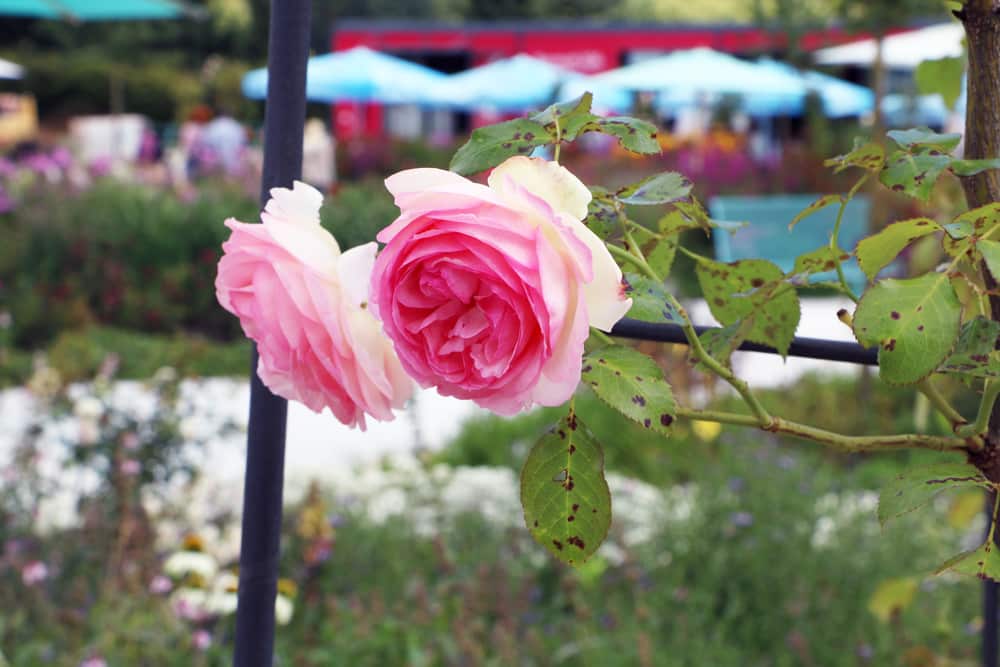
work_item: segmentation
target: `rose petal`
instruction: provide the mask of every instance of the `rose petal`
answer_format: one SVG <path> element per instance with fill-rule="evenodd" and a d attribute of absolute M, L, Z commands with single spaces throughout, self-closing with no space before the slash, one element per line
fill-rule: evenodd
<path fill-rule="evenodd" d="M 518 206 L 522 200 L 519 193 L 509 188 L 509 183 L 514 183 L 547 202 L 554 210 L 567 213 L 579 221 L 587 216 L 587 208 L 592 196 L 588 188 L 574 175 L 558 163 L 524 156 L 516 156 L 507 160 L 492 171 L 488 178 L 489 187 L 498 193 L 513 206 Z"/>

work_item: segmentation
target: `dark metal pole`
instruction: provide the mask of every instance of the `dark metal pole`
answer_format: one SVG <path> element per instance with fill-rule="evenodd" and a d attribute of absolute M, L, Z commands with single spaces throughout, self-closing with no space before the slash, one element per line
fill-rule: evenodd
<path fill-rule="evenodd" d="M 856 343 L 809 338 L 795 337 L 788 351 L 788 356 L 846 362 L 864 365 L 878 365 L 877 350 L 863 347 Z M 679 325 L 652 323 L 625 318 L 615 325 L 611 332 L 612 336 L 642 340 L 686 344 L 687 340 L 683 330 Z M 742 351 L 751 351 L 778 354 L 777 350 L 771 347 L 755 343 L 745 342 L 738 349 Z M 695 329 L 700 335 L 713 327 L 695 326 Z"/>
<path fill-rule="evenodd" d="M 272 666 L 275 628 L 275 607 L 280 544 L 287 401 L 272 394 L 259 379 L 256 372 L 258 355 L 255 347 L 252 356 L 250 405 L 245 478 L 234 660 L 234 667 L 268 667 Z M 269 33 L 268 89 L 266 106 L 264 156 L 261 199 L 263 205 L 272 187 L 288 187 L 300 176 L 302 163 L 306 68 L 310 37 L 311 0 L 272 0 Z"/>

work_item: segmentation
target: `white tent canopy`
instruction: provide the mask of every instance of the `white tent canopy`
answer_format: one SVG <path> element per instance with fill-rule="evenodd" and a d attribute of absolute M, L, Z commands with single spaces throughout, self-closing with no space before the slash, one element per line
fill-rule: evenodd
<path fill-rule="evenodd" d="M 961 24 L 951 22 L 886 37 L 883 43 L 883 60 L 887 68 L 898 69 L 914 69 L 922 61 L 962 55 L 964 33 Z M 843 45 L 819 50 L 814 53 L 817 64 L 827 65 L 849 65 L 868 66 L 874 62 L 876 54 L 876 41 L 872 38 Z"/>
<path fill-rule="evenodd" d="M 20 79 L 23 75 L 23 68 L 19 65 L 6 60 L 0 59 L 0 79 Z"/>

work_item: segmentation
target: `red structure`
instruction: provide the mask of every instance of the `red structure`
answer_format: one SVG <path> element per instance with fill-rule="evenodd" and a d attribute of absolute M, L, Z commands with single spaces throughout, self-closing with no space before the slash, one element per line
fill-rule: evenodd
<path fill-rule="evenodd" d="M 779 54 L 787 48 L 786 33 L 745 25 L 652 24 L 525 21 L 453 24 L 417 21 L 348 19 L 335 24 L 331 39 L 331 51 L 364 46 L 410 59 L 448 73 L 456 72 L 519 53 L 526 53 L 583 73 L 592 74 L 628 64 L 631 56 L 645 52 L 663 52 L 700 47 L 738 54 Z M 376 105 L 337 104 L 334 117 L 337 136 L 344 138 L 380 133 L 382 125 L 381 109 Z M 841 43 L 860 37 L 835 26 L 809 32 L 802 36 L 801 47 L 808 50 Z"/>

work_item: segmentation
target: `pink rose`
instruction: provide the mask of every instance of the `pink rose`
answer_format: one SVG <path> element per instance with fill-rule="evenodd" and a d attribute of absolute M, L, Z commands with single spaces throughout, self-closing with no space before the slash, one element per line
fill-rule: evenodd
<path fill-rule="evenodd" d="M 560 405 L 572 395 L 580 379 L 583 347 L 591 325 L 607 331 L 628 311 L 632 301 L 624 297 L 621 272 L 601 240 L 583 224 L 591 194 L 573 174 L 554 162 L 515 156 L 493 170 L 487 187 L 439 169 L 414 169 L 397 173 L 385 181 L 402 213 L 399 218 L 377 236 L 386 245 L 376 261 L 372 279 L 372 300 L 406 371 L 423 386 L 437 386 L 441 394 L 469 399 L 500 414 L 512 414 L 536 404 Z"/>
<path fill-rule="evenodd" d="M 319 211 L 323 196 L 312 187 L 296 181 L 293 189 L 275 188 L 261 216 L 262 224 L 245 224 L 229 218 L 226 223 L 233 233 L 223 246 L 224 254 L 219 263 L 216 285 L 218 303 L 237 316 L 246 335 L 257 343 L 260 359 L 257 371 L 264 384 L 277 395 L 299 401 L 317 413 L 327 406 L 341 422 L 364 429 L 366 413 L 379 420 L 392 420 L 394 408 L 402 408 L 413 389 L 380 325 L 367 306 L 369 278 L 377 247 L 374 242 L 341 253 L 335 239 L 320 226 Z"/>

